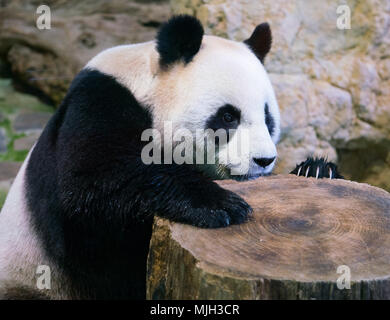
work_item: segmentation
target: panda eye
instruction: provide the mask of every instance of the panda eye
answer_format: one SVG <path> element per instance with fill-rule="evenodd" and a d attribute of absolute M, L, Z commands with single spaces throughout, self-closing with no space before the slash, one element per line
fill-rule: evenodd
<path fill-rule="evenodd" d="M 241 114 L 240 110 L 230 104 L 226 104 L 218 109 L 217 112 L 209 117 L 206 122 L 206 128 L 215 130 L 221 129 L 225 129 L 227 130 L 232 129 L 236 129 L 240 123 Z"/>
<path fill-rule="evenodd" d="M 226 123 L 230 123 L 234 121 L 235 120 L 233 115 L 232 114 L 227 112 L 228 113 L 224 113 L 223 118 L 223 119 Z"/>

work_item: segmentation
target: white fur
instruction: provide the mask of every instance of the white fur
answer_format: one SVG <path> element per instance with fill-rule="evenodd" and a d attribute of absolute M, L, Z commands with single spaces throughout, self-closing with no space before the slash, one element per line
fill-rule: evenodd
<path fill-rule="evenodd" d="M 30 217 L 26 205 L 24 194 L 24 187 L 25 171 L 29 156 L 28 156 L 18 173 L 3 207 L 0 213 L 0 279 L 6 279 L 11 282 L 26 284 L 30 286 L 33 284 L 33 278 L 35 275 L 34 267 L 36 269 L 37 263 L 42 260 L 42 255 L 36 237 L 33 232 L 29 223 Z"/>
<path fill-rule="evenodd" d="M 38 265 L 47 265 L 51 268 L 52 280 L 52 290 L 45 290 L 45 294 L 54 298 L 67 298 L 63 295 L 67 290 L 60 290 L 59 283 L 63 283 L 61 274 L 43 253 L 42 247 L 32 227 L 30 213 L 27 208 L 24 189 L 25 183 L 25 172 L 28 161 L 33 148 L 32 148 L 17 175 L 8 195 L 0 214 L 0 298 L 10 288 L 17 288 L 22 287 L 37 290 L 36 282 L 38 276 L 36 273 Z"/>

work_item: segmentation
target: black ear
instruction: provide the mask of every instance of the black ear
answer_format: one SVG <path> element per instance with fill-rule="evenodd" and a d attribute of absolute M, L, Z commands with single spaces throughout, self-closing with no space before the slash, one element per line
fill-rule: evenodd
<path fill-rule="evenodd" d="M 199 20 L 194 17 L 187 15 L 179 15 L 173 17 L 167 22 L 162 25 L 157 35 L 157 50 L 160 56 L 160 66 L 165 67 L 180 60 L 184 61 L 186 63 L 190 62 L 200 48 L 204 32 L 203 28 Z"/>
<path fill-rule="evenodd" d="M 256 27 L 249 39 L 244 41 L 251 49 L 263 64 L 264 59 L 268 52 L 270 51 L 272 42 L 272 36 L 270 27 L 268 23 L 262 23 Z"/>

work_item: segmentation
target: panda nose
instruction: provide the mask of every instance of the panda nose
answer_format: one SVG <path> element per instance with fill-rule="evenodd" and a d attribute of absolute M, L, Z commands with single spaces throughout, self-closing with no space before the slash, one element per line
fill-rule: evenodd
<path fill-rule="evenodd" d="M 271 164 L 275 159 L 277 157 L 272 157 L 274 158 L 255 158 L 253 159 L 255 163 L 262 167 L 264 167 L 264 168 Z"/>

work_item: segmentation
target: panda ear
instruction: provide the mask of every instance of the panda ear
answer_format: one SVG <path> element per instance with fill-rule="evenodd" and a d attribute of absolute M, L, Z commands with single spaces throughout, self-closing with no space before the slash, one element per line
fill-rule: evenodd
<path fill-rule="evenodd" d="M 257 26 L 250 37 L 243 42 L 248 45 L 263 64 L 264 59 L 268 52 L 270 51 L 272 42 L 272 36 L 270 27 L 268 23 L 262 23 Z"/>
<path fill-rule="evenodd" d="M 167 22 L 162 25 L 157 35 L 157 50 L 160 56 L 160 67 L 166 67 L 177 61 L 184 61 L 185 63 L 189 63 L 199 50 L 200 48 L 204 32 L 203 28 L 199 20 L 194 17 L 187 15 L 179 15 L 173 17 Z"/>

